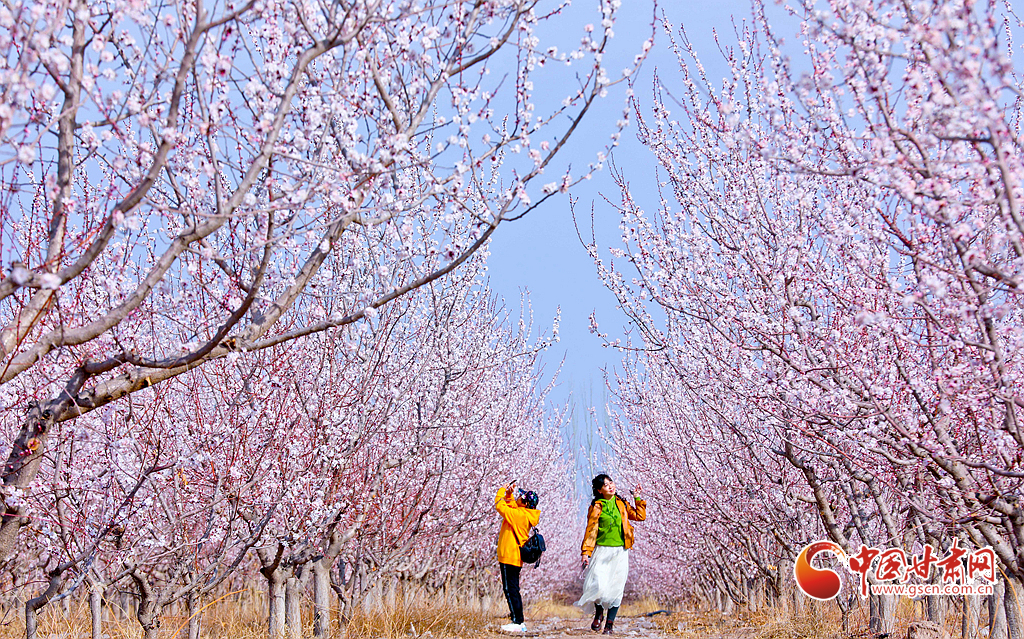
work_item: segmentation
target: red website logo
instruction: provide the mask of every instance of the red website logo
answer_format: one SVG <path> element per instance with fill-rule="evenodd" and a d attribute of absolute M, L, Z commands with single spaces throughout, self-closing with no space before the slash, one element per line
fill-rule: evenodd
<path fill-rule="evenodd" d="M 845 554 L 838 544 L 828 541 L 819 541 L 806 545 L 798 556 L 794 569 L 794 574 L 797 584 L 804 593 L 813 598 L 820 600 L 829 600 L 835 597 L 840 592 L 842 584 L 839 574 L 830 569 L 818 569 L 812 566 L 811 562 L 820 552 L 832 552 L 843 562 L 846 558 Z"/>
<path fill-rule="evenodd" d="M 925 546 L 922 554 L 911 557 L 901 548 L 880 549 L 864 546 L 854 555 L 847 558 L 840 545 L 827 541 L 816 541 L 805 546 L 799 554 L 793 571 L 797 585 L 806 595 L 819 600 L 830 600 L 839 594 L 843 583 L 836 570 L 814 567 L 811 562 L 821 552 L 832 552 L 850 573 L 859 577 L 860 595 L 865 598 L 870 594 L 891 594 L 911 596 L 922 594 L 942 595 L 991 594 L 996 578 L 996 560 L 993 548 L 987 547 L 969 553 L 954 540 L 947 554 L 942 557 L 931 545 Z M 941 581 L 937 583 L 924 583 L 930 578 L 933 567 L 941 570 Z"/>

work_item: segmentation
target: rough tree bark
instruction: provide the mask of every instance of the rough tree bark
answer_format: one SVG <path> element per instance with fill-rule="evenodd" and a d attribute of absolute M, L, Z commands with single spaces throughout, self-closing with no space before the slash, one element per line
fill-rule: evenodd
<path fill-rule="evenodd" d="M 945 596 L 935 596 L 930 595 L 926 597 L 927 620 L 944 625 L 947 611 L 946 600 Z"/>
<path fill-rule="evenodd" d="M 279 543 L 272 547 L 257 548 L 257 553 L 262 565 L 260 571 L 267 583 L 268 601 L 268 636 L 272 639 L 278 639 L 284 635 L 285 625 L 285 585 L 287 576 L 282 564 L 284 549 L 283 544 Z"/>
<path fill-rule="evenodd" d="M 1003 604 L 1003 595 L 1005 591 L 1005 582 L 1000 578 L 994 585 L 993 594 L 988 597 L 989 619 L 989 639 L 1007 639 L 1008 634 L 1006 614 L 1005 608 Z"/>
<path fill-rule="evenodd" d="M 144 639 L 157 639 L 160 626 L 160 615 L 162 611 L 162 606 L 146 577 L 134 568 L 130 574 L 132 579 L 135 583 L 138 591 L 139 601 L 136 611 L 136 618 L 143 631 Z"/>
<path fill-rule="evenodd" d="M 962 625 L 961 629 L 962 639 L 979 639 L 980 633 L 980 623 L 981 601 L 980 596 L 972 596 L 968 595 L 963 597 L 963 608 Z"/>
<path fill-rule="evenodd" d="M 303 592 L 303 579 L 305 571 L 305 564 L 301 564 L 292 568 L 291 573 L 285 581 L 285 617 L 286 635 L 291 639 L 302 639 L 303 633 L 301 614 L 301 601 Z"/>
<path fill-rule="evenodd" d="M 187 601 L 188 627 L 188 639 L 199 639 L 200 633 L 200 621 L 201 615 L 200 598 L 194 591 L 188 595 Z"/>
<path fill-rule="evenodd" d="M 1009 639 L 1024 639 L 1024 585 L 1020 579 L 1010 575 L 1006 580 L 1003 594 L 1007 631 Z"/>
<path fill-rule="evenodd" d="M 330 574 L 333 558 L 329 559 L 326 555 L 312 563 L 314 610 L 313 623 L 313 635 L 318 639 L 328 636 L 331 631 L 330 600 L 332 591 L 330 581 Z"/>
<path fill-rule="evenodd" d="M 94 580 L 90 580 L 89 598 L 91 621 L 91 639 L 101 639 L 102 635 L 103 619 L 103 614 L 102 605 L 104 588 L 102 583 Z"/>

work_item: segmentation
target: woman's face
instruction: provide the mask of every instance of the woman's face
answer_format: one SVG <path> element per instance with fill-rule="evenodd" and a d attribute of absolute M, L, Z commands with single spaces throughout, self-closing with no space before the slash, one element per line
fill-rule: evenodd
<path fill-rule="evenodd" d="M 603 499 L 608 499 L 612 497 L 616 494 L 616 485 L 612 479 L 609 478 L 605 480 L 603 487 L 599 489 L 599 493 Z"/>

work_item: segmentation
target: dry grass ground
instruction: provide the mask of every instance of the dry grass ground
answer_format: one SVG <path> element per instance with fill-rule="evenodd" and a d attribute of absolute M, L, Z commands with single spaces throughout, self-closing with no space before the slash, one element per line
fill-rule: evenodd
<path fill-rule="evenodd" d="M 661 612 L 665 606 L 652 599 L 625 602 L 620 610 L 617 630 L 625 637 L 655 637 L 663 639 L 868 639 L 866 605 L 851 611 L 848 632 L 843 633 L 840 613 L 834 603 L 810 603 L 800 615 L 784 616 L 774 610 L 725 616 L 719 613 L 683 611 Z M 373 611 L 357 614 L 343 631 L 333 634 L 334 639 L 500 639 L 499 625 L 507 622 L 507 612 L 500 600 L 488 611 L 445 604 L 401 606 L 385 611 Z M 202 639 L 264 639 L 266 635 L 264 608 L 258 598 L 220 602 L 205 610 L 202 625 Z M 572 596 L 566 595 L 532 602 L 526 611 L 529 636 L 544 639 L 562 639 L 575 636 L 595 637 L 589 631 L 588 615 L 571 605 Z M 88 639 L 90 635 L 88 610 L 84 605 L 56 606 L 41 618 L 40 639 Z M 112 618 L 103 629 L 109 639 L 140 639 L 141 635 L 134 618 Z M 182 614 L 168 614 L 163 617 L 160 639 L 185 639 L 187 617 Z M 907 623 L 920 616 L 921 610 L 908 600 L 903 600 L 897 611 L 897 626 L 893 638 L 906 637 Z M 0 627 L 0 639 L 19 639 L 24 636 L 24 626 L 19 615 L 10 612 Z M 958 621 L 952 614 L 947 628 L 952 636 L 958 636 Z M 306 617 L 303 637 L 312 637 L 312 619 Z"/>
<path fill-rule="evenodd" d="M 414 637 L 467 637 L 484 635 L 488 625 L 498 619 L 498 611 L 485 613 L 448 605 L 398 607 L 394 609 L 358 613 L 347 626 L 344 633 L 335 633 L 336 637 L 347 639 L 410 639 Z M 230 604 L 210 607 L 202 616 L 201 635 L 203 639 L 266 639 L 266 619 L 262 607 Z M 67 611 L 54 610 L 42 617 L 39 629 L 39 639 L 87 639 L 91 636 L 89 612 L 84 605 Z M 104 631 L 108 639 L 140 639 L 143 633 L 133 618 L 115 619 L 105 622 Z M 161 639 L 186 639 L 188 616 L 168 614 L 161 618 Z M 11 614 L 0 629 L 0 639 L 19 639 L 24 637 L 24 622 Z M 312 616 L 306 611 L 303 619 L 304 637 L 312 637 Z"/>
<path fill-rule="evenodd" d="M 499 601 L 492 609 L 485 611 L 449 605 L 421 606 L 399 606 L 393 609 L 362 612 L 356 615 L 347 626 L 343 635 L 344 639 L 409 639 L 413 637 L 435 638 L 496 636 L 497 627 L 508 621 L 503 602 Z M 226 602 L 206 609 L 202 618 L 202 636 L 206 639 L 263 639 L 267 636 L 263 605 L 240 605 L 236 602 Z M 49 610 L 40 620 L 40 637 L 48 639 L 86 639 L 91 635 L 88 609 L 83 605 L 71 605 L 68 611 L 59 606 Z M 538 600 L 527 607 L 526 614 L 528 625 L 586 626 L 586 615 L 563 598 Z M 115 615 L 105 624 L 104 633 L 111 639 L 139 639 L 142 634 L 133 618 L 119 618 Z M 186 636 L 187 617 L 179 614 L 167 614 L 162 617 L 161 639 L 169 639 Z M 19 639 L 24 636 L 24 623 L 13 610 L 0 627 L 0 639 Z M 624 603 L 619 616 L 624 619 L 657 610 L 661 607 L 652 599 Z M 305 618 L 304 637 L 312 637 L 312 618 Z M 182 627 L 180 635 L 174 631 Z"/>

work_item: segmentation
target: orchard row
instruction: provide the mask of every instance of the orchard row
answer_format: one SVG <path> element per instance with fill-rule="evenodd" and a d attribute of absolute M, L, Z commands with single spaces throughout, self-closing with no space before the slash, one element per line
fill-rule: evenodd
<path fill-rule="evenodd" d="M 963 637 L 979 637 L 979 624 L 990 623 L 990 637 L 1023 636 L 1024 506 L 1022 502 L 1024 377 L 1024 220 L 1019 57 L 1013 58 L 1013 36 L 1021 28 L 1017 18 L 995 2 L 804 2 L 787 15 L 799 36 L 792 48 L 783 44 L 765 15 L 777 8 L 757 3 L 735 46 L 724 50 L 730 73 L 719 86 L 704 75 L 682 31 L 666 29 L 680 60 L 680 73 L 659 79 L 652 108 L 640 111 L 640 137 L 659 163 L 660 202 L 650 207 L 619 173 L 622 246 L 606 256 L 592 246 L 600 275 L 637 327 L 620 345 L 631 348 L 618 382 L 616 430 L 621 473 L 652 487 L 652 545 L 643 567 L 664 589 L 728 610 L 737 605 L 793 607 L 793 563 L 805 543 L 829 539 L 853 557 L 862 546 L 920 554 L 928 544 L 941 556 L 956 542 L 964 549 L 992 548 L 998 560 L 999 586 L 983 612 L 978 598 L 927 597 L 926 615 L 942 624 L 953 605 L 961 610 Z M 895 600 L 890 594 L 869 599 L 872 631 L 893 632 Z M 855 579 L 835 600 L 845 617 L 860 595 Z"/>

